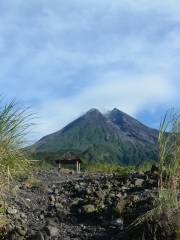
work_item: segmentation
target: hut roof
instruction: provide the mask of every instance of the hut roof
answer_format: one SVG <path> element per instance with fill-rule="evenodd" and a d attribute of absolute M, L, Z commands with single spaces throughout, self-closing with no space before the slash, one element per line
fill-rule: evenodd
<path fill-rule="evenodd" d="M 75 153 L 68 152 L 64 154 L 64 156 L 63 154 L 61 158 L 55 161 L 58 165 L 58 163 L 67 164 L 75 164 L 77 161 L 81 163 L 82 162 L 79 156 L 74 154 Z"/>

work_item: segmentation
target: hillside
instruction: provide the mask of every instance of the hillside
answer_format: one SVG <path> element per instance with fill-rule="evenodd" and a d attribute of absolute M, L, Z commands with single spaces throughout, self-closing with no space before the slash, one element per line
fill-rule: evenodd
<path fill-rule="evenodd" d="M 33 157 L 44 158 L 51 160 L 60 156 L 65 152 L 70 151 L 80 154 L 85 161 L 96 162 L 100 162 L 119 163 L 131 165 L 136 165 L 146 160 L 156 160 L 156 154 L 157 130 L 152 129 L 144 125 L 135 119 L 117 109 L 114 109 L 106 114 L 103 114 L 96 109 L 92 109 L 71 123 L 61 130 L 52 134 L 45 136 L 29 148 L 30 152 Z"/>

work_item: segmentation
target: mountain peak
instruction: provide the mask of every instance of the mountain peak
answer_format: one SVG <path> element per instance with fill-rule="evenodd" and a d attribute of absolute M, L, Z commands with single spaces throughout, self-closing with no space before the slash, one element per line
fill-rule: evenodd
<path fill-rule="evenodd" d="M 115 108 L 108 113 L 113 114 L 124 115 L 128 115 L 126 113 L 122 111 L 117 108 Z"/>
<path fill-rule="evenodd" d="M 31 147 L 32 153 L 39 154 L 45 154 L 48 152 L 56 157 L 64 153 L 69 152 L 77 153 L 81 155 L 81 157 L 87 161 L 112 162 L 130 164 L 138 164 L 142 161 L 148 159 L 153 160 L 156 155 L 156 151 L 157 133 L 153 130 L 145 126 L 132 117 L 116 108 L 106 114 L 101 113 L 98 109 L 93 108 L 75 120 L 59 131 L 45 137 L 36 143 Z"/>
<path fill-rule="evenodd" d="M 120 110 L 116 108 L 112 108 L 114 109 L 110 112 L 120 112 Z"/>
<path fill-rule="evenodd" d="M 88 122 L 96 122 L 98 125 L 98 122 L 103 120 L 103 122 L 105 118 L 104 116 L 98 109 L 94 108 L 93 108 L 89 110 L 86 114 L 82 116 L 84 119 L 88 120 Z"/>
<path fill-rule="evenodd" d="M 98 113 L 102 114 L 101 113 L 98 109 L 94 108 L 90 109 L 86 114 L 93 113 L 97 113 L 100 114 Z"/>

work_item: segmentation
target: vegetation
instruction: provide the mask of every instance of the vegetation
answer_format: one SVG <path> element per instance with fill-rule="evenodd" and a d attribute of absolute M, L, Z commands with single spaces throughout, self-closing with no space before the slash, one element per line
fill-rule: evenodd
<path fill-rule="evenodd" d="M 157 160 L 157 141 L 158 131 L 148 128 L 134 119 L 118 110 L 114 111 L 111 111 L 109 118 L 97 111 L 92 111 L 87 113 L 67 126 L 62 130 L 50 135 L 46 136 L 29 148 L 32 158 L 37 159 L 45 159 L 53 163 L 53 160 L 58 158 L 64 154 L 62 153 L 71 152 L 78 153 L 79 156 L 87 162 L 96 163 L 118 164 L 127 165 L 139 165 L 145 160 Z"/>
<path fill-rule="evenodd" d="M 0 233 L 2 234 L 5 230 L 7 224 L 7 220 L 4 214 L 6 207 L 6 203 L 4 197 L 4 191 L 9 190 L 10 184 L 10 180 L 13 180 L 13 177 L 20 174 L 27 169 L 28 165 L 28 161 L 22 149 L 25 143 L 25 137 L 28 132 L 28 130 L 31 125 L 28 121 L 32 118 L 32 114 L 28 114 L 27 109 L 22 109 L 18 108 L 16 102 L 13 100 L 7 104 L 3 104 L 3 100 L 1 98 L 0 103 Z"/>
<path fill-rule="evenodd" d="M 164 201 L 168 203 L 175 204 L 175 206 L 178 206 L 177 195 L 178 197 L 179 190 L 179 186 L 178 186 L 180 179 L 180 115 L 174 112 L 175 111 L 169 111 L 171 112 L 167 112 L 161 123 L 160 128 L 158 142 L 159 164 L 160 173 L 159 180 L 159 194 L 160 200 L 162 200 L 164 205 Z"/>
<path fill-rule="evenodd" d="M 167 219 L 173 216 L 178 215 L 178 210 L 180 206 L 179 203 L 178 197 L 180 193 L 180 132 L 180 115 L 171 110 L 167 112 L 161 122 L 159 131 L 158 142 L 158 157 L 159 177 L 158 192 L 157 205 L 152 209 L 146 213 L 135 220 L 129 227 L 129 229 L 137 227 L 146 222 L 151 222 L 151 228 L 155 227 L 156 230 L 158 226 L 153 226 L 155 222 L 159 219 L 162 221 L 161 215 L 168 217 Z M 177 240 L 179 235 L 179 229 L 174 229 L 176 232 Z M 155 237 L 152 239 L 158 239 L 157 235 L 158 231 L 153 233 Z M 167 221 L 165 224 L 169 224 Z"/>
<path fill-rule="evenodd" d="M 131 166 L 123 166 L 116 164 L 105 164 L 97 163 L 95 164 L 85 164 L 84 167 L 85 171 L 93 173 L 114 173 L 125 174 L 135 171 L 135 167 Z"/>
<path fill-rule="evenodd" d="M 28 165 L 28 161 L 22 149 L 25 143 L 25 137 L 31 125 L 30 121 L 32 120 L 32 114 L 28 114 L 28 109 L 24 109 L 18 108 L 17 103 L 13 100 L 8 103 L 9 104 L 5 104 L 1 98 L 0 103 L 0 169 L 1 167 L 0 177 L 1 185 L 6 184 L 6 180 L 9 181 L 14 176 L 21 173 L 27 169 Z"/>
<path fill-rule="evenodd" d="M 137 168 L 135 168 L 137 172 L 143 172 L 150 171 L 153 165 L 157 165 L 157 161 L 147 160 L 145 161 L 144 161 L 140 164 L 135 167 Z"/>

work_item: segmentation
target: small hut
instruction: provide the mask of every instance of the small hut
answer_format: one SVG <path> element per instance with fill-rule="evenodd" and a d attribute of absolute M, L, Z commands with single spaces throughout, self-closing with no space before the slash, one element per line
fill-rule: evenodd
<path fill-rule="evenodd" d="M 80 170 L 80 165 L 82 162 L 79 156 L 76 155 L 70 152 L 65 153 L 60 159 L 59 159 L 55 161 L 57 165 L 58 163 L 59 167 L 60 170 L 61 166 L 62 165 L 75 165 L 76 167 L 77 174 L 78 173 L 80 173 L 81 169 Z"/>

